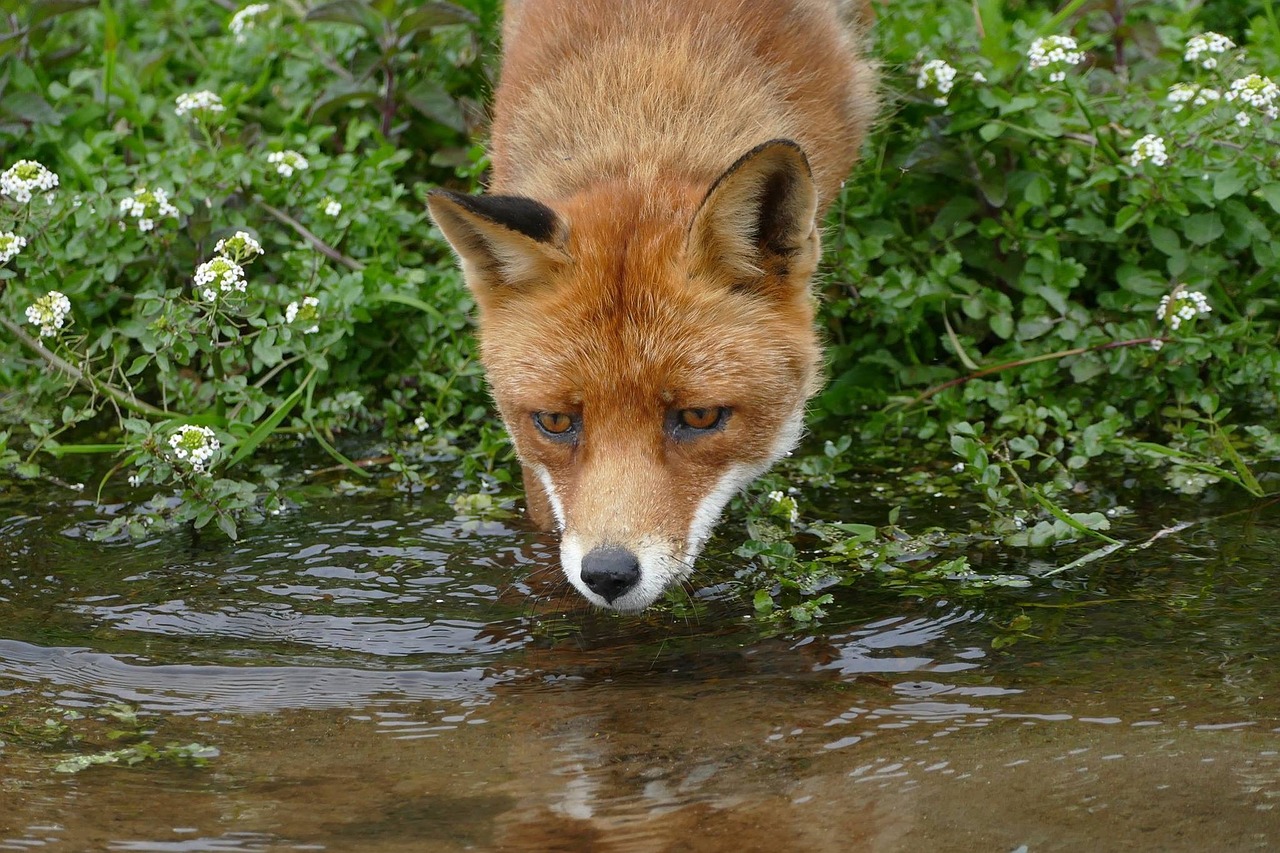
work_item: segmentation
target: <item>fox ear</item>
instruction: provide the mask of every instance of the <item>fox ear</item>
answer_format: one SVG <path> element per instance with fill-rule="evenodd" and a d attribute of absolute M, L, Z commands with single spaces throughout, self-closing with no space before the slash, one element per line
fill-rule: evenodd
<path fill-rule="evenodd" d="M 567 224 L 549 207 L 527 197 L 498 195 L 480 196 L 463 195 L 437 189 L 428 193 L 428 207 L 431 215 L 458 256 L 468 284 L 481 300 L 495 287 L 523 287 L 543 279 L 552 268 L 570 261 L 564 248 L 567 238 Z"/>
<path fill-rule="evenodd" d="M 692 221 L 687 246 L 692 272 L 738 287 L 774 276 L 788 278 L 801 271 L 806 279 L 816 264 L 818 249 L 816 222 L 816 190 L 809 165 L 801 147 L 791 140 L 779 139 L 761 144 L 741 157 L 713 184 Z"/>

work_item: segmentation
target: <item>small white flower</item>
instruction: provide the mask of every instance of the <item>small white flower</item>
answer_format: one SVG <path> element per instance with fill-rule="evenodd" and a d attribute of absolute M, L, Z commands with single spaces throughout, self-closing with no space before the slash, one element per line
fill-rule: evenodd
<path fill-rule="evenodd" d="M 1151 349 L 1155 351 L 1160 351 L 1164 345 L 1164 341 L 1160 339 L 1155 339 L 1150 342 Z"/>
<path fill-rule="evenodd" d="M 224 294 L 235 292 L 243 293 L 247 290 L 243 267 L 227 256 L 219 256 L 199 265 L 193 278 L 194 284 L 201 289 L 206 301 L 213 301 L 220 292 Z"/>
<path fill-rule="evenodd" d="M 1201 56 L 1205 54 L 1222 54 L 1237 47 L 1233 41 L 1227 37 L 1214 32 L 1205 32 L 1189 39 L 1185 49 L 1184 60 L 1190 62 L 1200 61 L 1201 66 L 1206 69 L 1214 69 L 1217 65 L 1216 56 L 1210 55 L 1201 60 Z"/>
<path fill-rule="evenodd" d="M 198 117 L 204 117 L 208 115 L 224 112 L 225 108 L 219 95 L 209 90 L 201 90 L 194 92 L 180 94 L 176 100 L 176 115 L 183 116 L 191 113 Z"/>
<path fill-rule="evenodd" d="M 302 299 L 301 303 L 294 301 L 287 306 L 285 313 L 286 323 L 292 324 L 297 320 L 310 325 L 302 330 L 304 334 L 316 333 L 319 329 L 318 321 L 319 317 L 319 299 L 313 296 L 307 296 Z"/>
<path fill-rule="evenodd" d="M 326 200 L 324 207 L 324 213 L 331 217 L 337 217 L 341 212 L 342 208 L 342 204 L 336 200 L 330 198 Z"/>
<path fill-rule="evenodd" d="M 917 88 L 921 90 L 929 89 L 935 92 L 937 96 L 933 99 L 933 103 L 938 106 L 944 106 L 948 101 L 947 95 L 953 88 L 957 70 L 943 59 L 934 59 L 924 64 L 920 69 L 917 80 Z"/>
<path fill-rule="evenodd" d="M 973 82 L 978 83 L 987 83 L 988 81 L 984 74 L 980 71 L 975 71 L 972 76 Z"/>
<path fill-rule="evenodd" d="M 960 473 L 964 471 L 967 465 L 962 461 L 961 461 L 954 464 L 951 469 L 953 473 Z"/>
<path fill-rule="evenodd" d="M 65 295 L 58 291 L 49 291 L 46 295 L 40 298 L 32 305 L 27 308 L 25 313 L 28 320 L 31 324 L 40 326 L 40 337 L 52 337 L 64 326 L 71 309 L 70 301 Z"/>
<path fill-rule="evenodd" d="M 1087 56 L 1080 50 L 1074 38 L 1056 35 L 1035 39 L 1028 51 L 1029 68 L 1034 71 L 1047 68 L 1050 72 L 1049 77 L 1050 82 L 1061 82 L 1065 80 L 1067 68 L 1082 64 Z"/>
<path fill-rule="evenodd" d="M 20 203 L 30 202 L 34 191 L 48 192 L 59 186 L 59 177 L 35 160 L 21 160 L 0 174 L 0 195 L 8 196 Z"/>
<path fill-rule="evenodd" d="M 1166 324 L 1174 331 L 1178 330 L 1183 323 L 1212 312 L 1212 308 L 1203 292 L 1186 290 L 1182 284 L 1176 286 L 1173 292 L 1162 297 L 1156 311 L 1156 319 Z"/>
<path fill-rule="evenodd" d="M 1225 99 L 1230 102 L 1241 101 L 1253 107 L 1271 120 L 1276 120 L 1280 115 L 1280 87 L 1269 78 L 1258 74 L 1252 74 L 1232 82 L 1230 89 L 1225 95 Z M 1236 120 L 1239 124 L 1239 113 Z"/>
<path fill-rule="evenodd" d="M 1240 111 L 1235 114 L 1234 119 L 1235 123 L 1240 127 L 1248 127 L 1251 123 L 1251 118 L 1247 113 Z"/>
<path fill-rule="evenodd" d="M 129 485 L 136 488 L 142 484 L 142 479 L 140 475 L 135 473 L 129 476 L 128 481 Z"/>
<path fill-rule="evenodd" d="M 1149 134 L 1136 141 L 1131 150 L 1130 162 L 1132 166 L 1137 167 L 1145 161 L 1150 160 L 1155 166 L 1163 166 L 1167 163 L 1168 157 L 1164 140 L 1158 136 Z"/>
<path fill-rule="evenodd" d="M 120 202 L 120 211 L 123 216 L 136 218 L 139 229 L 144 232 L 154 230 L 156 218 L 167 217 L 176 217 L 180 214 L 175 206 L 170 203 L 167 191 L 162 188 L 149 189 L 143 186 L 135 189 L 133 195 L 127 197 Z"/>
<path fill-rule="evenodd" d="M 799 518 L 798 504 L 794 497 L 785 494 L 779 490 L 769 492 L 768 497 L 775 506 L 784 510 L 790 522 L 795 523 Z"/>
<path fill-rule="evenodd" d="M 428 431 L 430 427 L 430 424 L 424 416 L 420 415 L 414 419 L 414 424 L 418 432 L 421 433 Z"/>
<path fill-rule="evenodd" d="M 257 18 L 270 10 L 270 5 L 263 3 L 261 4 L 250 4 L 233 15 L 228 24 L 229 31 L 236 36 L 236 42 L 241 43 L 246 40 L 245 31 L 254 28 L 257 22 Z"/>
<path fill-rule="evenodd" d="M 215 253 L 242 262 L 251 260 L 258 255 L 263 254 L 263 250 L 259 242 L 247 232 L 242 230 L 238 230 L 230 237 L 219 240 L 215 246 Z"/>
<path fill-rule="evenodd" d="M 25 238 L 12 232 L 0 232 L 0 264 L 4 264 L 16 257 L 28 243 Z"/>
<path fill-rule="evenodd" d="M 183 425 L 169 437 L 169 443 L 176 458 L 188 464 L 194 473 L 205 473 L 207 465 L 220 448 L 220 443 L 211 429 L 203 426 Z"/>
<path fill-rule="evenodd" d="M 267 156 L 268 163 L 275 166 L 278 173 L 284 177 L 291 177 L 295 171 L 305 170 L 309 168 L 309 163 L 304 156 L 294 150 L 283 150 L 285 151 L 272 152 Z"/>

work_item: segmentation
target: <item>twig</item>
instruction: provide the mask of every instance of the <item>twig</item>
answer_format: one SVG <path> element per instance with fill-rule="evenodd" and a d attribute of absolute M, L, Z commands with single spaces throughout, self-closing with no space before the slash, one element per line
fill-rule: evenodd
<path fill-rule="evenodd" d="M 362 263 L 343 254 L 325 242 L 286 212 L 274 207 L 260 197 L 255 197 L 255 202 L 271 216 L 281 223 L 286 224 L 324 255 L 354 271 L 361 271 L 365 268 Z"/>
<path fill-rule="evenodd" d="M 1063 358 L 1071 356 L 1117 348 L 1153 343 L 1157 341 L 1165 342 L 1166 338 L 1150 337 L 1121 341 L 1114 341 L 1089 347 L 1082 347 L 1048 353 L 991 366 L 951 380 L 932 387 L 923 392 L 906 405 L 914 406 L 947 389 L 964 384 L 974 379 L 1039 362 Z"/>
<path fill-rule="evenodd" d="M 0 315 L 0 323 L 18 339 L 22 344 L 45 360 L 53 367 L 71 377 L 78 383 L 95 393 L 100 393 L 124 408 L 139 414 L 165 418 L 183 417 L 182 415 L 164 410 L 142 401 L 131 394 L 105 382 L 101 382 L 51 351 L 36 340 L 32 338 L 18 325 L 6 317 Z"/>

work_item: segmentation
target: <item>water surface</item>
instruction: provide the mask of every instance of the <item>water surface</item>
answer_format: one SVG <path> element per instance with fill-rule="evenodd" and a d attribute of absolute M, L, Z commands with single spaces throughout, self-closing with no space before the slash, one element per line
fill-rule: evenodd
<path fill-rule="evenodd" d="M 47 745 L 0 729 L 0 850 L 132 851 L 773 850 L 1263 850 L 1280 846 L 1280 682 L 1278 658 L 1280 514 L 1264 504 L 1157 540 L 1146 550 L 1009 599 L 901 599 L 867 586 L 840 590 L 829 621 L 816 629 L 784 631 L 759 623 L 727 577 L 709 577 L 690 608 L 625 617 L 588 611 L 558 581 L 553 542 L 509 523 L 457 519 L 444 505 L 376 494 L 323 500 L 248 529 L 238 544 L 184 530 L 139 543 L 89 541 L 106 511 L 29 485 L 0 495 L 0 724 L 70 707 L 92 715 L 113 701 L 136 706 L 155 743 L 199 741 L 220 751 L 206 767 L 93 767 L 72 776 L 51 771 L 57 761 L 90 745 Z M 1032 636 L 995 651 L 991 642 L 1018 611 L 1033 616 Z M 1005 571 L 1044 554 L 1002 554 Z"/>

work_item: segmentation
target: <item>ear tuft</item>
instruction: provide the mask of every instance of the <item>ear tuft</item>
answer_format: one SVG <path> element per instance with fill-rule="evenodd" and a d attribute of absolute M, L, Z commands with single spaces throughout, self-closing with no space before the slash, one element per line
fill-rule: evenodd
<path fill-rule="evenodd" d="M 459 258 L 468 284 L 479 297 L 496 288 L 529 286 L 544 278 L 555 266 L 570 261 L 565 249 L 568 233 L 567 224 L 549 207 L 535 200 L 519 196 L 468 196 L 437 189 L 428 194 L 428 210 Z"/>
<path fill-rule="evenodd" d="M 769 276 L 788 276 L 802 268 L 808 274 L 817 258 L 816 191 L 808 161 L 798 144 L 788 139 L 767 141 L 746 153 L 713 183 L 692 222 L 688 239 L 688 250 L 693 272 L 740 286 Z"/>

